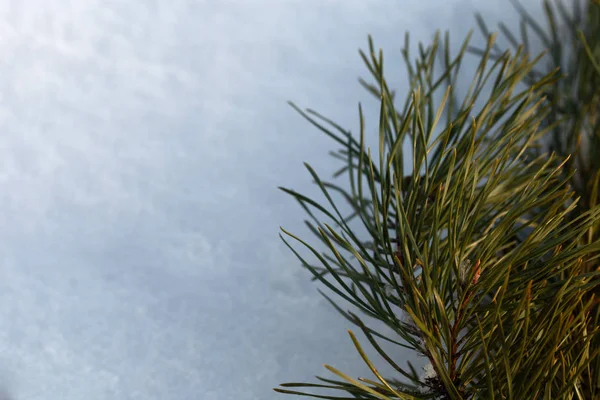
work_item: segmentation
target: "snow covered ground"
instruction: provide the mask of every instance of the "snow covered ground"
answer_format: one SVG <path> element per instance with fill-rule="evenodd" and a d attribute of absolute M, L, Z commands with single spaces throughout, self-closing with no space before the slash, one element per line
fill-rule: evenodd
<path fill-rule="evenodd" d="M 353 376 L 369 375 L 346 332 L 351 327 L 318 293 L 308 274 L 278 237 L 279 225 L 317 244 L 303 224 L 304 212 L 293 199 L 275 188 L 280 185 L 306 193 L 317 193 L 302 162 L 306 161 L 327 178 L 338 164 L 326 153 L 337 148 L 329 138 L 315 130 L 286 104 L 287 99 L 319 111 L 356 132 L 358 100 L 364 103 L 373 132 L 376 124 L 377 103 L 357 84 L 357 76 L 368 77 L 356 50 L 365 47 L 368 32 L 385 51 L 388 70 L 400 91 L 407 86 L 400 51 L 405 30 L 412 32 L 412 43 L 429 42 L 435 29 L 450 29 L 454 44 L 462 41 L 468 29 L 475 27 L 474 10 L 481 11 L 493 27 L 498 20 L 515 21 L 515 12 L 506 0 L 157 0 L 118 1 L 84 0 L 0 0 L 0 390 L 13 400 L 232 399 L 245 400 L 286 398 L 270 389 L 285 381 L 312 381 L 314 375 L 332 376 L 321 366 L 326 362 Z M 537 15 L 541 14 L 538 0 L 526 4 Z M 398 353 L 399 360 L 413 355 Z"/>

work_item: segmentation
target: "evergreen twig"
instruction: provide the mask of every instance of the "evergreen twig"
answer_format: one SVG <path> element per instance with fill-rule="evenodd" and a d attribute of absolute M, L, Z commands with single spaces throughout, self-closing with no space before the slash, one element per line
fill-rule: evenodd
<path fill-rule="evenodd" d="M 410 89 L 402 106 L 396 106 L 397 93 L 389 88 L 384 76 L 383 51 L 377 52 L 370 36 L 368 52 L 359 52 L 373 78 L 372 84 L 361 78 L 360 84 L 380 100 L 378 152 L 365 146 L 365 120 L 359 104 L 360 128 L 358 138 L 321 114 L 292 105 L 306 119 L 344 148 L 332 155 L 344 163 L 333 178 L 348 177 L 350 189 L 322 180 L 313 168 L 304 164 L 327 200 L 325 205 L 285 187 L 281 189 L 295 198 L 315 223 L 305 222 L 328 250 L 321 252 L 282 227 L 282 232 L 308 249 L 322 265 L 312 265 L 281 235 L 282 239 L 317 280 L 369 316 L 386 324 L 398 337 L 391 339 L 371 329 L 355 314 L 344 310 L 322 292 L 336 309 L 361 330 L 378 353 L 405 381 L 383 377 L 351 331 L 354 346 L 377 380 L 351 377 L 330 365 L 325 367 L 343 380 L 317 378 L 326 384 L 287 383 L 274 390 L 283 393 L 330 399 L 595 399 L 600 395 L 600 212 L 600 84 L 600 1 L 590 0 L 569 12 L 561 2 L 544 2 L 549 27 L 545 29 L 518 3 L 514 3 L 522 17 L 520 39 L 502 24 L 499 29 L 514 50 L 503 50 L 480 16 L 476 19 L 488 42 L 484 49 L 469 48 L 470 33 L 455 56 L 450 51 L 448 34 L 442 40 L 438 32 L 429 48 L 420 44 L 416 61 L 411 61 L 408 33 L 402 53 L 407 64 Z M 422 377 L 408 361 L 408 368 L 384 352 L 375 338 L 412 350 L 430 361 Z M 454 90 L 466 52 L 479 54 L 479 64 L 467 93 L 462 97 Z M 293 388 L 322 388 L 345 393 L 344 397 L 309 394 Z M 530 35 L 538 35 L 547 52 L 531 57 Z M 341 194 L 353 212 L 344 217 L 331 194 Z M 370 237 L 358 238 L 355 225 L 362 224 Z"/>

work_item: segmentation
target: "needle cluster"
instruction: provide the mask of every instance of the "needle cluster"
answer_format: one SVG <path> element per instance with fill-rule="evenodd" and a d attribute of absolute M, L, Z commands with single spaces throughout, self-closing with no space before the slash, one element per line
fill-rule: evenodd
<path fill-rule="evenodd" d="M 321 383 L 285 383 L 275 391 L 327 399 L 600 399 L 600 268 L 600 205 L 600 1 L 589 0 L 568 10 L 561 2 L 545 2 L 548 28 L 544 29 L 517 3 L 522 19 L 520 39 L 501 24 L 499 29 L 512 48 L 503 50 L 480 16 L 476 19 L 488 43 L 483 49 L 471 48 L 469 35 L 457 51 L 451 52 L 449 37 L 437 34 L 430 46 L 419 45 L 415 56 L 410 51 L 408 33 L 402 53 L 407 66 L 410 89 L 401 100 L 385 81 L 383 52 L 377 51 L 370 36 L 368 51 L 359 52 L 372 77 L 372 82 L 359 82 L 379 100 L 377 155 L 364 144 L 368 125 L 359 104 L 360 125 L 357 136 L 315 111 L 295 109 L 342 148 L 332 155 L 343 163 L 333 179 L 346 178 L 347 186 L 323 180 L 310 165 L 304 164 L 327 201 L 323 203 L 288 188 L 279 188 L 295 198 L 311 218 L 305 222 L 326 250 L 322 251 L 285 229 L 281 237 L 313 277 L 364 314 L 344 310 L 323 292 L 332 305 L 363 333 L 372 347 L 398 375 L 383 378 L 352 331 L 348 331 L 356 349 L 375 377 L 354 379 L 331 365 L 324 366 L 342 380 L 317 377 Z M 426 368 L 420 375 L 410 361 L 399 360 L 386 353 L 379 344 L 382 340 L 413 351 L 427 360 Z M 477 66 L 466 94 L 456 91 L 461 65 L 477 56 Z M 367 326 L 364 316 L 383 322 L 394 335 L 386 335 Z M 547 51 L 532 56 L 528 37 L 537 34 Z M 310 262 L 290 244 L 290 239 L 304 246 L 319 263 Z M 297 388 L 328 389 L 339 392 L 333 395 L 305 393 Z M 343 199 L 351 213 L 344 216 L 335 197 Z M 360 238 L 358 227 L 369 234 Z"/>

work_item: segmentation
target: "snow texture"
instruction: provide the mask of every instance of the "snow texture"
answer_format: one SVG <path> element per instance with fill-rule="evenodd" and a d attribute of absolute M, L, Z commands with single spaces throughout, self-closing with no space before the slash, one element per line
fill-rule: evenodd
<path fill-rule="evenodd" d="M 339 164 L 326 153 L 337 148 L 334 142 L 313 128 L 286 104 L 287 100 L 315 109 L 356 132 L 359 100 L 365 107 L 370 134 L 376 132 L 377 103 L 357 84 L 357 76 L 368 77 L 356 49 L 366 47 L 369 32 L 386 54 L 387 70 L 400 93 L 407 88 L 400 50 L 406 29 L 412 33 L 411 43 L 430 42 L 435 29 L 450 30 L 455 47 L 475 25 L 474 12 L 479 9 L 492 26 L 502 19 L 515 26 L 515 13 L 507 1 L 427 0 L 163 0 L 111 1 L 89 0 L 0 0 L 0 345 L 0 397 L 15 400 L 165 400 L 260 400 L 286 398 L 272 391 L 280 382 L 314 380 L 314 375 L 333 376 L 321 366 L 326 362 L 353 376 L 371 376 L 345 331 L 352 327 L 318 294 L 309 274 L 278 237 L 279 225 L 318 245 L 303 224 L 304 212 L 291 197 L 275 189 L 279 184 L 311 195 L 318 193 L 301 162 L 308 162 L 327 179 Z M 396 351 L 398 362 L 415 359 L 413 355 Z M 363 339 L 364 346 L 379 365 L 381 360 Z M 537 0 L 527 6 L 537 15 L 541 14 Z"/>

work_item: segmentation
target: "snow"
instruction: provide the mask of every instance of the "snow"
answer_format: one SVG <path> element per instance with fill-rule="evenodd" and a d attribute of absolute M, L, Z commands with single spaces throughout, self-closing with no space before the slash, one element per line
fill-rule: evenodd
<path fill-rule="evenodd" d="M 275 189 L 282 185 L 310 195 L 317 193 L 302 162 L 308 162 L 327 179 L 338 165 L 326 152 L 337 149 L 333 141 L 313 128 L 286 104 L 287 100 L 318 110 L 356 133 L 358 100 L 364 103 L 371 132 L 375 132 L 377 104 L 357 83 L 357 76 L 368 77 L 356 50 L 366 47 L 369 32 L 384 50 L 389 73 L 399 92 L 407 89 L 400 51 L 405 30 L 411 31 L 413 45 L 420 40 L 429 43 L 435 29 L 450 29 L 455 47 L 475 25 L 474 10 L 480 10 L 493 26 L 499 19 L 514 23 L 515 12 L 505 0 L 483 1 L 452 0 L 394 1 L 372 0 L 181 0 L 162 1 L 36 0 L 1 0 L 0 5 L 0 329 L 0 391 L 12 400 L 189 399 L 242 400 L 286 398 L 272 391 L 280 382 L 314 381 L 313 375 L 333 376 L 321 366 L 328 363 L 352 376 L 370 376 L 346 332 L 349 328 L 360 334 L 318 294 L 309 274 L 279 239 L 279 225 L 318 245 L 303 224 L 304 212 L 291 197 Z M 420 363 L 413 354 L 395 350 L 400 364 L 406 358 Z M 363 340 L 363 345 L 371 356 L 376 352 Z M 539 14 L 538 1 L 528 7 Z"/>

